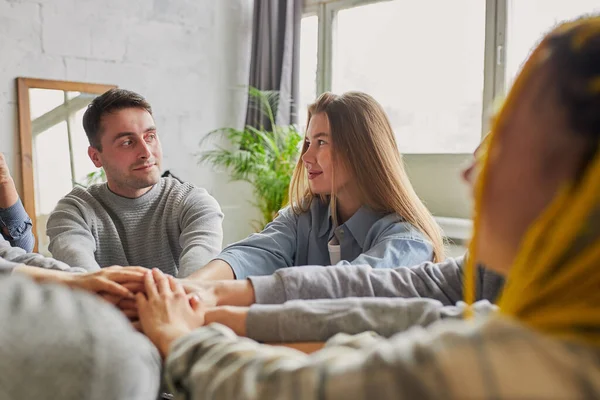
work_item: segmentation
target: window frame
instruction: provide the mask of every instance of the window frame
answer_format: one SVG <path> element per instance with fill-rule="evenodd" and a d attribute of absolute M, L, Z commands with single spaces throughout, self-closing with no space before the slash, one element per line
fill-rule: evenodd
<path fill-rule="evenodd" d="M 489 131 L 489 114 L 495 98 L 503 94 L 505 90 L 505 58 L 508 0 L 486 0 L 484 66 L 484 73 L 482 111 L 482 121 L 481 138 Z M 317 73 L 316 80 L 316 90 L 317 96 L 332 89 L 333 55 L 333 47 L 335 40 L 336 20 L 337 14 L 340 10 L 377 3 L 399 0 L 305 0 L 302 18 L 316 15 L 318 19 Z M 412 155 L 424 154 L 442 156 L 446 154 L 472 154 L 470 153 L 406 153 Z"/>

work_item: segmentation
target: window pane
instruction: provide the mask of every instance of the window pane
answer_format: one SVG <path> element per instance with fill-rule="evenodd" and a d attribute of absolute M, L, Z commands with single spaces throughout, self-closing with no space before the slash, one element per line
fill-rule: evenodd
<path fill-rule="evenodd" d="M 317 57 L 318 35 L 318 16 L 303 17 L 301 23 L 300 53 L 299 86 L 300 92 L 299 96 L 298 115 L 298 123 L 302 128 L 306 124 L 307 106 L 315 101 L 316 95 Z"/>
<path fill-rule="evenodd" d="M 572 19 L 588 13 L 600 13 L 600 0 L 526 0 L 508 0 L 508 18 L 506 64 L 506 78 L 507 88 L 511 85 L 522 64 L 532 49 L 550 29 L 562 21 Z"/>
<path fill-rule="evenodd" d="M 400 151 L 406 153 L 471 153 L 481 138 L 485 33 L 485 0 L 421 0 L 417 1 L 394 1 L 371 4 L 339 11 L 337 15 L 337 27 L 335 34 L 332 84 L 334 92 L 339 93 L 351 90 L 363 91 L 371 95 L 382 104 L 388 114 L 397 139 Z"/>

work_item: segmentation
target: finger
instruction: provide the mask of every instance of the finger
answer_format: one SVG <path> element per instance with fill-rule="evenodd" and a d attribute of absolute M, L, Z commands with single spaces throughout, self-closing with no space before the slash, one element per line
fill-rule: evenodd
<path fill-rule="evenodd" d="M 94 282 L 94 292 L 105 292 L 116 296 L 120 296 L 126 298 L 132 298 L 134 297 L 133 293 L 126 288 L 119 284 L 110 280 L 106 279 L 99 279 Z"/>
<path fill-rule="evenodd" d="M 114 270 L 106 272 L 106 277 L 111 280 L 121 283 L 128 282 L 143 282 L 146 271 L 129 271 L 123 268 L 123 269 Z"/>
<path fill-rule="evenodd" d="M 177 293 L 185 295 L 185 290 L 184 290 L 182 285 L 172 276 L 169 275 L 168 278 L 171 290 L 175 293 Z"/>
<path fill-rule="evenodd" d="M 138 319 L 139 315 L 137 309 L 125 309 L 127 310 L 122 310 L 123 314 L 129 318 L 130 320 L 133 319 Z"/>
<path fill-rule="evenodd" d="M 148 301 L 145 295 L 141 293 L 137 293 L 136 296 L 136 304 L 138 311 L 140 315 L 144 313 L 145 312 Z"/>
<path fill-rule="evenodd" d="M 145 294 L 145 286 L 144 281 L 140 282 L 130 282 L 122 283 L 121 285 L 126 288 L 133 293 L 144 292 Z"/>
<path fill-rule="evenodd" d="M 131 299 L 123 299 L 118 303 L 118 307 L 123 310 L 126 309 L 137 309 L 137 304 L 135 298 Z"/>
<path fill-rule="evenodd" d="M 122 296 L 118 296 L 101 292 L 97 294 L 104 300 L 114 305 L 116 305 L 123 299 Z"/>
<path fill-rule="evenodd" d="M 194 311 L 197 311 L 202 305 L 202 304 L 199 298 L 195 295 L 191 295 L 189 298 L 189 302 L 191 307 Z"/>
<path fill-rule="evenodd" d="M 140 321 L 138 320 L 133 320 L 135 321 L 131 321 L 131 323 L 134 329 L 135 329 L 139 332 L 143 333 L 143 329 Z"/>
<path fill-rule="evenodd" d="M 155 267 L 152 271 L 153 276 L 156 283 L 156 285 L 160 294 L 166 294 L 171 293 L 169 282 L 166 275 L 162 273 L 163 272 L 156 268 Z"/>
<path fill-rule="evenodd" d="M 149 270 L 149 268 L 138 266 L 128 266 L 126 267 L 125 267 L 127 271 L 133 271 L 138 272 L 144 274 Z"/>
<path fill-rule="evenodd" d="M 145 284 L 145 288 L 146 296 L 150 299 L 154 299 L 154 298 L 158 297 L 158 291 L 153 275 L 151 271 L 147 271 L 144 282 Z"/>

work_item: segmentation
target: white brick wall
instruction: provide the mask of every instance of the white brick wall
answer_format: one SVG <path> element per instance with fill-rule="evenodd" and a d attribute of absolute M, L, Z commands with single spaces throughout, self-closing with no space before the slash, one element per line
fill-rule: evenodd
<path fill-rule="evenodd" d="M 21 182 L 18 154 L 17 105 L 15 78 L 19 76 L 111 84 L 139 92 L 151 102 L 164 147 L 164 167 L 184 179 L 206 188 L 217 197 L 226 213 L 225 238 L 226 243 L 245 237 L 250 231 L 248 222 L 256 215 L 249 211 L 250 189 L 244 185 L 227 183 L 228 179 L 204 166 L 198 167 L 195 154 L 199 151 L 198 143 L 205 133 L 215 128 L 243 123 L 245 100 L 244 85 L 247 81 L 252 12 L 249 0 L 0 0 L 0 150 L 6 154 L 17 182 Z"/>

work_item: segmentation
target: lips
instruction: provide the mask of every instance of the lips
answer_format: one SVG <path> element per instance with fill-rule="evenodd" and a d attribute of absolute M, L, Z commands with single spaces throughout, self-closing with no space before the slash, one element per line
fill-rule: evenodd
<path fill-rule="evenodd" d="M 150 164 L 135 168 L 134 167 L 134 171 L 146 171 L 152 168 L 155 164 Z"/>
<path fill-rule="evenodd" d="M 322 171 L 308 171 L 308 179 L 311 180 L 312 180 L 321 175 L 322 175 Z"/>

